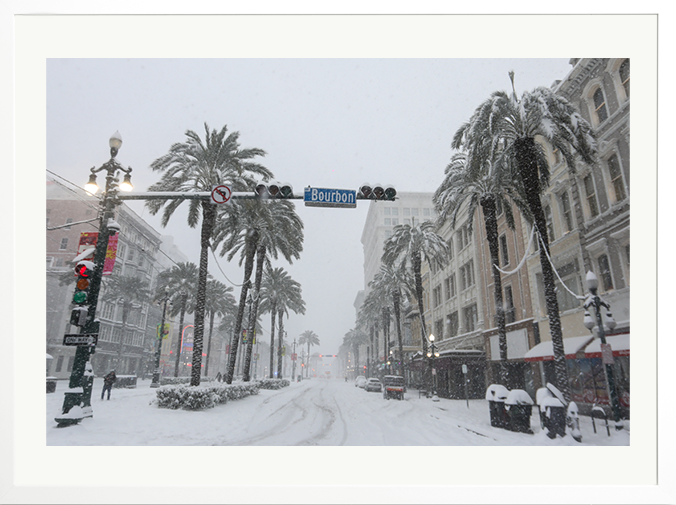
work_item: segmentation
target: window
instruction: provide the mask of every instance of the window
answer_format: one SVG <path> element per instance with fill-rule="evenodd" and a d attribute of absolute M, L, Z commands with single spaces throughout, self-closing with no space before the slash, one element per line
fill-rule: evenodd
<path fill-rule="evenodd" d="M 389 207 L 385 207 L 384 210 L 384 215 L 388 215 L 387 216 L 391 215 L 391 208 Z"/>
<path fill-rule="evenodd" d="M 446 299 L 448 300 L 456 296 L 456 284 L 455 273 L 445 279 Z"/>
<path fill-rule="evenodd" d="M 600 87 L 594 92 L 593 99 L 595 109 L 598 119 L 599 123 L 604 122 L 608 117 L 604 94 L 603 95 L 603 91 Z"/>
<path fill-rule="evenodd" d="M 419 209 L 417 208 L 412 208 L 411 211 L 411 215 L 414 216 L 419 216 Z"/>
<path fill-rule="evenodd" d="M 403 216 L 408 216 L 412 215 L 410 213 L 410 208 L 403 208 Z"/>
<path fill-rule="evenodd" d="M 390 222 L 392 221 L 391 218 L 385 218 L 384 220 L 384 224 L 389 226 L 389 225 L 393 224 Z"/>
<path fill-rule="evenodd" d="M 135 251 L 134 249 L 130 247 L 127 259 L 128 262 L 130 262 L 134 261 Z"/>
<path fill-rule="evenodd" d="M 553 152 L 552 152 L 554 160 L 554 165 L 557 165 L 561 163 L 563 159 L 562 153 L 561 152 L 558 148 L 554 148 Z"/>
<path fill-rule="evenodd" d="M 55 373 L 61 372 L 63 364 L 64 359 L 64 355 L 60 355 L 57 360 L 55 371 Z"/>
<path fill-rule="evenodd" d="M 591 174 L 584 177 L 583 182 L 585 190 L 587 202 L 590 214 L 592 218 L 598 216 L 599 212 L 595 191 L 594 183 Z"/>
<path fill-rule="evenodd" d="M 601 284 L 602 290 L 607 291 L 613 289 L 613 285 L 609 261 L 607 256 L 608 255 L 604 254 L 598 257 L 598 261 Z"/>
<path fill-rule="evenodd" d="M 503 302 L 505 307 L 505 321 L 507 325 L 516 321 L 516 317 L 514 304 L 513 297 L 512 286 L 506 286 L 504 290 L 504 298 Z"/>
<path fill-rule="evenodd" d="M 502 235 L 499 239 L 502 264 L 504 266 L 509 264 L 509 257 L 507 243 L 506 235 Z"/>
<path fill-rule="evenodd" d="M 561 213 L 563 217 L 563 222 L 566 232 L 569 232 L 573 230 L 573 217 L 568 194 L 569 193 L 565 192 L 560 195 L 560 199 Z"/>
<path fill-rule="evenodd" d="M 51 257 L 46 257 L 46 267 L 49 268 L 52 266 L 53 260 L 55 258 Z"/>
<path fill-rule="evenodd" d="M 611 182 L 613 186 L 615 194 L 615 200 L 618 202 L 623 201 L 626 197 L 626 192 L 621 169 L 617 156 L 614 153 L 607 161 Z"/>
<path fill-rule="evenodd" d="M 630 95 L 630 60 L 626 59 L 621 65 L 619 71 L 621 83 L 624 88 L 627 99 Z"/>
<path fill-rule="evenodd" d="M 459 244 L 459 249 L 461 250 L 471 243 L 471 235 L 467 225 L 463 225 L 457 233 Z"/>
<path fill-rule="evenodd" d="M 453 259 L 454 255 L 454 244 L 453 239 L 451 236 L 448 241 L 449 251 L 449 259 Z"/>
<path fill-rule="evenodd" d="M 399 222 L 398 218 L 392 218 L 392 225 L 395 226 L 399 224 Z"/>
<path fill-rule="evenodd" d="M 394 208 L 391 208 L 391 215 L 394 216 L 398 216 L 398 210 L 400 209 L 392 207 Z"/>
<path fill-rule="evenodd" d="M 60 257 L 56 259 L 55 267 L 62 267 L 64 262 L 64 258 Z"/>
<path fill-rule="evenodd" d="M 475 304 L 470 306 L 463 309 L 463 316 L 464 328 L 465 332 L 471 332 L 475 331 L 477 325 L 478 319 L 477 305 Z"/>
<path fill-rule="evenodd" d="M 441 286 L 438 286 L 434 288 L 433 293 L 433 299 L 434 307 L 438 307 L 441 303 L 442 302 L 441 291 Z"/>
<path fill-rule="evenodd" d="M 70 356 L 72 357 L 69 357 L 68 363 L 66 371 L 69 372 L 73 371 L 72 370 L 73 365 L 75 357 L 74 356 Z"/>
<path fill-rule="evenodd" d="M 403 221 L 405 225 L 409 225 L 410 227 L 411 223 L 411 219 L 409 218 L 404 218 Z"/>
<path fill-rule="evenodd" d="M 553 242 L 555 239 L 554 228 L 553 224 L 552 211 L 551 206 L 547 205 L 543 207 L 543 212 L 544 212 L 547 230 L 548 239 L 549 243 Z"/>
<path fill-rule="evenodd" d="M 443 319 L 438 319 L 440 320 L 435 321 L 435 336 L 437 340 L 442 340 L 443 338 Z"/>
<path fill-rule="evenodd" d="M 423 216 L 428 217 L 432 214 L 430 214 L 430 209 L 428 208 L 424 208 L 423 211 Z"/>
<path fill-rule="evenodd" d="M 458 312 L 456 311 L 448 316 L 449 332 L 449 337 L 454 337 L 458 335 L 459 329 L 459 321 Z"/>
<path fill-rule="evenodd" d="M 61 239 L 60 248 L 60 250 L 64 250 L 67 249 L 68 245 L 68 238 L 65 237 Z"/>
<path fill-rule="evenodd" d="M 73 218 L 67 218 L 66 220 L 66 224 L 72 223 L 73 222 Z M 63 229 L 68 230 L 72 229 L 71 228 L 71 226 L 67 226 Z"/>
<path fill-rule="evenodd" d="M 474 285 L 473 260 L 471 260 L 460 268 L 461 286 L 461 290 L 465 290 Z"/>
<path fill-rule="evenodd" d="M 499 198 L 497 198 L 496 201 L 496 216 L 498 217 L 502 215 L 504 211 L 503 205 L 502 204 L 502 200 Z"/>

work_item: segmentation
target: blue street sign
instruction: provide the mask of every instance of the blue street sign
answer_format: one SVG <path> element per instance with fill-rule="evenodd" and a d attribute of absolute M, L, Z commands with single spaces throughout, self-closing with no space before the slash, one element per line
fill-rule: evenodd
<path fill-rule="evenodd" d="M 315 188 L 307 187 L 304 191 L 304 201 L 306 206 L 329 207 L 356 208 L 356 190 L 331 189 L 321 188 Z"/>

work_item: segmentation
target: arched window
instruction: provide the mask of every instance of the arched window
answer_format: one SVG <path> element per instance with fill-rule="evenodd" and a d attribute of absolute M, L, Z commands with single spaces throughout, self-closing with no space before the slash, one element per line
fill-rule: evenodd
<path fill-rule="evenodd" d="M 627 98 L 630 96 L 630 59 L 625 59 L 620 66 L 619 71 L 621 83 L 624 88 Z"/>
<path fill-rule="evenodd" d="M 596 114 L 598 118 L 599 124 L 604 122 L 608 118 L 608 114 L 604 95 L 602 90 L 600 87 L 594 92 L 593 99 Z"/>

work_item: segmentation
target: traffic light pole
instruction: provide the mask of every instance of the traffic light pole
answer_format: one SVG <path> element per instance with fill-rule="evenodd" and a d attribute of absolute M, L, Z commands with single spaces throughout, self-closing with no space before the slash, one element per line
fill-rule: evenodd
<path fill-rule="evenodd" d="M 114 154 L 110 161 L 103 165 L 99 170 L 106 170 L 106 190 L 103 196 L 99 231 L 94 256 L 94 267 L 87 293 L 87 303 L 88 307 L 86 324 L 80 330 L 80 334 L 99 335 L 99 321 L 95 319 L 96 311 L 109 238 L 119 231 L 116 227 L 110 228 L 108 223 L 114 219 L 114 209 L 119 200 L 117 196 L 117 183 L 115 177 L 116 170 L 122 170 L 126 172 L 114 159 Z M 85 345 L 78 345 L 69 382 L 69 390 L 64 393 L 64 401 L 61 415 L 55 419 L 60 427 L 76 424 L 84 417 L 92 417 L 91 397 L 93 385 L 93 373 L 91 366 L 87 367 L 91 356 L 95 351 L 95 343 Z M 81 407 L 77 412 L 73 412 L 73 407 Z"/>

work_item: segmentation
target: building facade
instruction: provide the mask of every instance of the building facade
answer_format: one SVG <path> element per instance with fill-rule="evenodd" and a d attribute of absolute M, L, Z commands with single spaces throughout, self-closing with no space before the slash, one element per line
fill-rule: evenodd
<path fill-rule="evenodd" d="M 71 188 L 53 180 L 47 180 L 47 254 L 47 322 L 46 335 L 47 351 L 52 357 L 48 374 L 59 379 L 69 378 L 76 348 L 62 345 L 64 334 L 79 332 L 78 328 L 69 324 L 74 286 L 73 260 L 77 257 L 81 232 L 98 232 L 99 199 L 77 188 Z M 161 305 L 152 303 L 152 299 L 135 301 L 124 323 L 122 315 L 123 299 L 115 300 L 106 297 L 106 282 L 108 277 L 104 275 L 96 314 L 100 321 L 99 340 L 91 362 L 95 373 L 99 377 L 114 367 L 118 375 L 133 374 L 140 376 L 150 374 L 154 366 L 154 351 L 157 340 L 157 329 L 161 319 Z M 164 269 L 158 261 L 160 255 L 161 237 L 156 231 L 127 206 L 123 204 L 117 208 L 116 221 L 120 224 L 116 260 L 112 275 L 127 276 L 144 281 L 151 293 L 155 290 L 157 274 Z"/>

